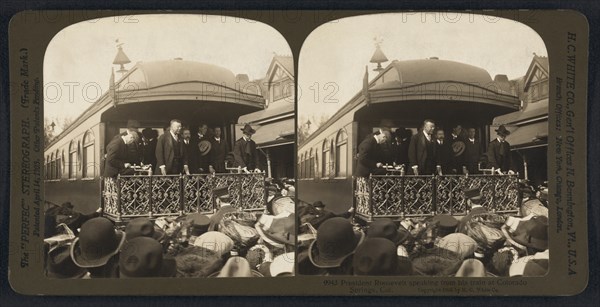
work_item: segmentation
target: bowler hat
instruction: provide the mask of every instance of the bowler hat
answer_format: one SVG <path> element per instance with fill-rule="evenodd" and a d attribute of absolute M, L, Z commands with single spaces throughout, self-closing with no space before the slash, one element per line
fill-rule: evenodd
<path fill-rule="evenodd" d="M 398 257 L 396 251 L 396 245 L 388 239 L 379 237 L 367 237 L 356 249 L 353 258 L 353 271 L 354 275 L 373 275 L 377 276 L 394 275 L 398 266 Z"/>
<path fill-rule="evenodd" d="M 313 203 L 313 206 L 316 208 L 323 208 L 326 206 L 322 203 L 324 202 L 318 201 L 317 201 Z"/>
<path fill-rule="evenodd" d="M 364 238 L 364 234 L 360 231 L 356 232 L 354 231 L 351 223 L 346 219 L 339 217 L 334 217 L 327 220 L 321 224 L 317 231 L 316 240 L 312 242 L 309 248 L 309 256 L 311 261 L 316 267 L 325 268 L 332 268 L 339 267 L 346 258 L 351 255 Z"/>
<path fill-rule="evenodd" d="M 126 239 L 129 240 L 140 236 L 149 237 L 153 238 L 159 241 L 165 237 L 165 233 L 157 227 L 154 224 L 149 218 L 140 217 L 129 221 L 125 229 Z"/>
<path fill-rule="evenodd" d="M 383 219 L 378 219 L 372 222 L 369 226 L 367 233 L 367 238 L 377 238 L 375 237 L 385 238 L 391 241 L 396 245 L 402 244 L 406 240 L 410 237 L 410 233 L 402 226 L 398 227 L 391 219 L 385 218 L 381 218 Z"/>
<path fill-rule="evenodd" d="M 105 265 L 112 256 L 118 253 L 125 240 L 125 236 L 123 232 L 115 229 L 111 221 L 103 217 L 97 217 L 86 221 L 82 226 L 78 237 L 74 240 L 70 250 L 74 263 L 80 267 L 87 268 L 99 267 Z"/>
<path fill-rule="evenodd" d="M 119 259 L 119 265 L 120 277 L 175 277 L 176 271 L 176 263 L 174 259 L 167 259 L 163 258 L 162 245 L 156 240 L 150 237 L 140 236 L 127 241 L 123 246 Z"/>
<path fill-rule="evenodd" d="M 281 196 L 273 198 L 270 202 L 267 203 L 267 210 L 272 214 L 276 216 L 284 212 L 294 213 L 295 209 L 295 203 L 292 197 L 288 196 Z"/>
<path fill-rule="evenodd" d="M 70 255 L 70 246 L 64 245 L 56 248 L 52 250 L 48 253 L 46 265 L 46 275 L 50 278 L 80 278 L 88 272 L 85 269 L 78 266 L 74 263 Z"/>
<path fill-rule="evenodd" d="M 508 136 L 511 132 L 509 130 L 508 131 L 504 125 L 500 125 L 498 129 L 494 130 L 500 135 L 503 136 Z"/>
<path fill-rule="evenodd" d="M 433 222 L 437 224 L 437 236 L 439 237 L 443 237 L 451 233 L 454 233 L 458 224 L 458 220 L 452 216 L 450 215 L 442 214 L 438 214 L 440 215 L 435 215 L 433 218 Z"/>
<path fill-rule="evenodd" d="M 248 124 L 244 124 L 246 125 L 241 129 L 243 133 L 248 134 L 253 134 L 257 131 L 251 127 L 252 126 Z"/>

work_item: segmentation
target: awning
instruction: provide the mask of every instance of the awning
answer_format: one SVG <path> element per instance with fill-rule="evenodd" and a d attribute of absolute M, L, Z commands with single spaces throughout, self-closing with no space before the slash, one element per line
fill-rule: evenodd
<path fill-rule="evenodd" d="M 256 143 L 258 148 L 263 148 L 275 146 L 279 146 L 289 144 L 293 144 L 295 141 L 295 122 L 294 118 L 289 118 L 284 120 L 270 123 L 261 126 L 256 129 L 256 133 L 251 137 Z"/>
<path fill-rule="evenodd" d="M 506 141 L 508 141 L 511 146 L 512 150 L 534 147 L 545 146 L 547 145 L 548 129 L 548 121 L 544 121 L 518 127 L 515 131 L 511 129 L 511 134 L 506 137 Z"/>

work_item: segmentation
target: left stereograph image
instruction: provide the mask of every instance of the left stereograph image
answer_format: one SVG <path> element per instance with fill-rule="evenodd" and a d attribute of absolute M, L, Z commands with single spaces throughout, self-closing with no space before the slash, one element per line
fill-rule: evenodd
<path fill-rule="evenodd" d="M 44 56 L 45 198 L 45 273 L 50 278 L 109 278 L 164 277 L 207 278 L 218 277 L 269 277 L 294 275 L 295 210 L 294 147 L 295 139 L 295 82 L 293 59 L 287 42 L 276 30 L 262 23 L 222 16 L 163 14 L 108 17 L 81 22 L 63 29 L 51 41 Z"/>

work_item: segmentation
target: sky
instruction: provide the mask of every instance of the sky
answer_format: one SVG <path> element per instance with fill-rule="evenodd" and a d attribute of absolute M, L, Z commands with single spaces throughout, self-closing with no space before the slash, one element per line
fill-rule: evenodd
<path fill-rule="evenodd" d="M 380 43 L 381 49 L 390 61 L 382 64 L 384 68 L 393 60 L 409 60 L 436 57 L 442 60 L 458 61 L 486 69 L 492 78 L 497 74 L 506 74 L 510 80 L 525 75 L 535 53 L 540 56 L 547 56 L 545 45 L 539 35 L 529 27 L 516 21 L 495 17 L 470 14 L 446 13 L 410 13 L 389 13 L 345 18 L 325 24 L 313 31 L 305 41 L 300 52 L 298 74 L 298 123 L 304 123 L 309 119 L 314 123 L 316 119 L 329 117 L 361 90 L 365 71 L 365 65 L 369 65 L 369 80 L 373 79 L 377 73 L 372 70 L 376 65 L 369 62 L 375 50 L 375 37 Z M 313 124 L 311 132 L 317 128 Z"/>
<path fill-rule="evenodd" d="M 291 51 L 287 42 L 278 31 L 265 24 L 240 18 L 202 15 L 169 15 L 152 15 L 119 16 L 85 21 L 70 26 L 57 33 L 48 46 L 44 60 L 44 115 L 46 119 L 62 121 L 67 118 L 74 119 L 79 115 L 109 89 L 109 83 L 112 67 L 115 71 L 115 79 L 119 78 L 118 67 L 112 63 L 117 53 L 117 38 L 123 45 L 123 50 L 131 61 L 125 68 L 131 68 L 136 62 L 173 59 L 178 57 L 188 60 L 203 62 L 224 67 L 236 74 L 247 74 L 251 80 L 263 78 L 274 55 L 291 55 Z"/>

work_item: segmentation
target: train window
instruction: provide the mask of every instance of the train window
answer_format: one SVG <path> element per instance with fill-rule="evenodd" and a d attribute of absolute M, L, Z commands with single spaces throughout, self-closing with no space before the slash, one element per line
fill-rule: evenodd
<path fill-rule="evenodd" d="M 316 161 L 315 157 L 315 153 L 311 147 L 310 151 L 309 162 L 309 178 L 314 178 L 315 176 Z"/>
<path fill-rule="evenodd" d="M 49 179 L 54 179 L 55 175 L 55 156 L 53 152 L 51 155 L 50 162 L 50 166 Z"/>
<path fill-rule="evenodd" d="M 83 178 L 91 178 L 95 177 L 95 169 L 94 152 L 95 154 L 94 147 L 95 149 L 94 142 L 95 140 L 92 131 L 87 131 L 84 136 L 83 141 L 83 169 L 82 167 L 83 174 Z"/>
<path fill-rule="evenodd" d="M 76 178 L 77 155 L 77 149 L 76 145 L 74 141 L 71 141 L 70 145 L 69 146 L 69 159 L 68 164 L 69 178 Z"/>
<path fill-rule="evenodd" d="M 59 150 L 57 148 L 56 155 L 55 161 L 56 159 L 55 168 L 55 178 L 53 179 L 60 179 L 61 177 L 61 158 L 59 154 Z"/>
<path fill-rule="evenodd" d="M 322 172 L 321 177 L 326 178 L 324 177 L 329 177 L 329 173 L 328 171 L 330 166 L 331 158 L 330 154 L 331 150 L 330 144 L 327 139 L 325 139 L 322 146 Z"/>
<path fill-rule="evenodd" d="M 347 132 L 343 129 L 338 132 L 336 139 L 336 177 L 345 177 L 347 174 L 348 155 L 347 138 Z"/>

